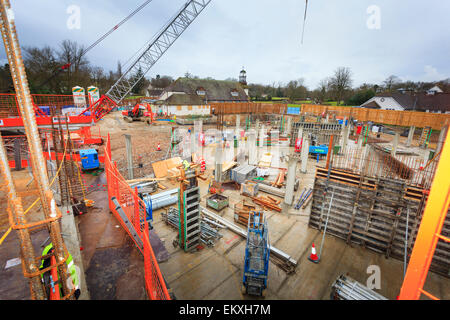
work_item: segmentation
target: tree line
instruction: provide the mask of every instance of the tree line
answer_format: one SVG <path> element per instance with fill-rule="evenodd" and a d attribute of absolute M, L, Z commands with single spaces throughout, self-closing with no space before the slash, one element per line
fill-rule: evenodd
<path fill-rule="evenodd" d="M 283 84 L 282 83 L 269 85 L 249 84 L 249 93 L 253 100 L 260 101 L 270 101 L 276 98 L 283 98 L 290 102 L 295 102 L 309 100 L 314 103 L 319 104 L 335 101 L 339 105 L 359 106 L 379 93 L 392 93 L 400 91 L 423 92 L 437 85 L 445 92 L 450 92 L 450 79 L 433 82 L 425 82 L 403 81 L 398 77 L 394 75 L 390 76 L 380 84 L 371 84 L 365 83 L 357 87 L 353 87 L 352 70 L 347 67 L 338 67 L 332 76 L 322 79 L 316 88 L 310 91 L 304 84 L 304 79 L 302 78 Z"/>
<path fill-rule="evenodd" d="M 119 61 L 115 71 L 106 71 L 100 67 L 92 65 L 84 54 L 85 47 L 71 40 L 63 40 L 56 49 L 49 46 L 40 47 L 24 47 L 23 52 L 24 62 L 31 92 L 38 94 L 71 94 L 74 86 L 79 86 L 86 88 L 92 85 L 98 87 L 101 93 L 106 93 L 117 80 L 123 76 L 123 65 Z M 288 82 L 269 85 L 255 84 L 248 84 L 250 98 L 256 101 L 267 101 L 285 99 L 291 102 L 308 100 L 318 104 L 336 101 L 338 105 L 342 104 L 354 106 L 360 105 L 378 93 L 385 92 L 396 92 L 400 89 L 407 91 L 422 92 L 437 84 L 445 92 L 450 92 L 450 79 L 436 82 L 424 82 L 402 81 L 396 76 L 392 75 L 380 84 L 369 84 L 365 83 L 357 87 L 353 87 L 352 71 L 347 67 L 338 67 L 332 75 L 320 81 L 316 89 L 310 90 L 304 84 L 304 78 L 295 79 Z M 136 74 L 128 76 L 139 80 L 132 90 L 132 95 L 146 95 L 149 84 L 154 88 L 166 88 L 175 81 L 172 77 L 157 75 L 150 79 L 143 77 L 144 71 L 139 69 Z M 0 66 L 0 93 L 10 93 L 15 92 L 8 64 Z M 200 78 L 187 72 L 183 75 L 187 78 L 199 79 Z M 238 81 L 233 78 L 227 78 L 228 81 Z M 60 68 L 70 63 L 70 67 Z M 205 80 L 214 80 L 209 77 Z"/>
<path fill-rule="evenodd" d="M 94 86 L 98 87 L 101 93 L 107 92 L 116 81 L 123 75 L 122 66 L 120 62 L 117 63 L 117 67 L 115 71 L 106 71 L 102 68 L 91 64 L 88 59 L 83 53 L 85 48 L 76 42 L 69 40 L 63 40 L 56 49 L 49 46 L 40 47 L 23 47 L 23 57 L 31 94 L 71 94 L 73 86 L 79 86 L 86 88 L 90 86 Z M 144 77 L 132 88 L 132 93 L 136 95 L 145 95 L 146 91 L 150 83 L 154 87 L 165 87 L 174 81 L 171 77 L 158 75 L 150 79 Z M 14 93 L 14 88 L 10 73 L 9 64 L 0 66 L 0 93 Z M 139 69 L 136 74 L 130 76 L 137 80 L 143 76 L 143 70 Z"/>

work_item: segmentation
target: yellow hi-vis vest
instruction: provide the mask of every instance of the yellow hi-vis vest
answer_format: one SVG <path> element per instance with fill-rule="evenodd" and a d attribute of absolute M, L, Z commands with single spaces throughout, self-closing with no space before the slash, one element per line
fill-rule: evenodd
<path fill-rule="evenodd" d="M 79 289 L 79 281 L 75 266 L 73 260 L 72 256 L 69 252 L 69 256 L 66 261 L 67 267 L 70 274 L 70 277 L 74 286 L 76 290 Z M 53 250 L 53 246 L 51 242 L 50 244 L 45 247 L 42 253 L 42 256 L 48 255 L 50 251 Z M 41 262 L 40 269 L 44 269 L 44 264 L 47 259 L 43 259 Z M 62 287 L 63 286 L 60 286 L 61 296 L 63 296 Z M 59 279 L 59 272 L 58 274 L 58 281 Z M 43 275 L 41 275 L 41 278 L 43 278 Z"/>

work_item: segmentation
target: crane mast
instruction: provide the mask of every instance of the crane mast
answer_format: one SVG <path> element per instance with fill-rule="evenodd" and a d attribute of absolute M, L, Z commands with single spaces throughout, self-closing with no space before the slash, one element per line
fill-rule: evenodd
<path fill-rule="evenodd" d="M 106 95 L 116 103 L 120 103 L 132 89 L 144 76 L 170 47 L 181 35 L 212 0 L 191 0 L 186 3 L 179 11 L 161 30 L 154 38 L 143 53 L 138 57 L 109 90 Z M 138 78 L 132 76 L 137 74 L 140 69 L 142 72 L 142 76 Z"/>

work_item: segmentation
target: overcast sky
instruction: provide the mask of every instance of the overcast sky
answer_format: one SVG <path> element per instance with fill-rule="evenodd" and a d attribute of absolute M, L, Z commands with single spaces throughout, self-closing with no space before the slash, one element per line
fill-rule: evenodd
<path fill-rule="evenodd" d="M 391 74 L 396 75 L 404 80 L 425 81 L 442 80 L 450 77 L 450 1 L 434 0 L 309 0 L 307 18 L 303 44 L 301 38 L 305 0 L 213 0 L 205 10 L 150 71 L 147 77 L 166 74 L 176 78 L 188 72 L 201 77 L 212 77 L 218 79 L 237 78 L 243 65 L 248 72 L 248 81 L 252 83 L 272 84 L 302 78 L 310 89 L 314 89 L 320 80 L 331 75 L 336 68 L 342 66 L 351 68 L 355 86 L 365 83 L 380 83 Z M 49 45 L 56 48 L 63 39 L 71 39 L 88 46 L 145 0 L 69 0 L 11 0 L 21 46 L 38 46 Z M 115 70 L 119 59 L 123 64 L 138 51 L 187 0 L 152 0 L 154 1 L 105 40 L 87 55 L 90 62 L 107 70 Z M 68 29 L 67 24 L 68 17 L 67 8 L 71 5 L 78 5 L 81 11 L 81 29 Z M 372 28 L 377 25 L 376 11 L 367 12 L 372 5 L 379 7 L 380 29 Z M 1 46 L 0 59 L 5 62 L 4 46 Z"/>

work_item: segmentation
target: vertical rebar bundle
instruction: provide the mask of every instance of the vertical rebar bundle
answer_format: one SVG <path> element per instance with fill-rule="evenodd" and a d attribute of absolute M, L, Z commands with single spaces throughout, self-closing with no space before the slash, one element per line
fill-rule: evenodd
<path fill-rule="evenodd" d="M 23 120 L 30 152 L 30 158 L 34 175 L 38 188 L 45 219 L 38 223 L 47 225 L 50 234 L 50 238 L 54 249 L 53 253 L 61 282 L 62 291 L 65 298 L 72 298 L 74 290 L 69 289 L 67 280 L 69 279 L 66 262 L 68 254 L 63 241 L 60 229 L 59 221 L 61 213 L 55 202 L 50 186 L 46 170 L 44 165 L 45 161 L 42 150 L 42 147 L 35 116 L 35 111 L 32 98 L 29 90 L 27 78 L 15 27 L 14 16 L 9 0 L 0 0 L 1 31 L 6 53 L 8 60 L 20 110 L 21 116 Z M 27 272 L 33 268 L 33 266 L 30 261 L 23 259 L 25 265 L 24 272 L 25 277 L 33 278 L 40 274 L 39 272 Z M 39 299 L 45 298 L 40 291 L 32 292 L 32 298 Z M 32 246 L 30 238 L 24 238 L 26 248 Z M 16 220 L 20 218 L 20 214 L 15 209 L 12 214 Z M 2 168 L 6 172 L 7 168 Z M 23 226 L 24 231 L 27 226 Z"/>

